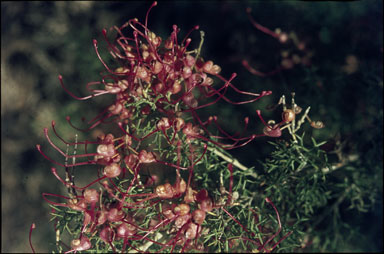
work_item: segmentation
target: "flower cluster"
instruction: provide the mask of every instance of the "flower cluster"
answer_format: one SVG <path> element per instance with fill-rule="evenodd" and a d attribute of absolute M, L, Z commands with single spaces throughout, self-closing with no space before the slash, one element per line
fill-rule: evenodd
<path fill-rule="evenodd" d="M 117 126 L 118 133 L 101 133 L 96 141 L 67 142 L 58 134 L 52 121 L 52 131 L 65 145 L 75 147 L 83 152 L 71 156 L 52 141 L 45 127 L 44 133 L 52 147 L 65 157 L 65 164 L 54 160 L 47 156 L 37 144 L 38 151 L 46 158 L 64 169 L 65 180 L 55 168 L 51 170 L 55 177 L 69 189 L 69 196 L 44 193 L 43 198 L 55 207 L 55 213 L 61 207 L 80 214 L 82 219 L 80 234 L 72 242 L 68 252 L 88 250 L 94 246 L 93 238 L 97 236 L 114 251 L 124 251 L 128 248 L 137 251 L 146 251 L 148 247 L 145 243 L 157 246 L 156 251 L 173 250 L 179 246 L 181 251 L 192 250 L 205 251 L 205 243 L 198 239 L 209 231 L 205 226 L 206 217 L 214 209 L 222 209 L 246 230 L 224 207 L 230 205 L 233 182 L 232 175 L 233 171 L 232 164 L 227 165 L 231 176 L 227 202 L 221 203 L 215 202 L 206 188 L 199 187 L 195 178 L 196 171 L 205 157 L 216 148 L 228 150 L 245 145 L 260 136 L 280 137 L 281 133 L 280 126 L 290 121 L 285 119 L 279 124 L 274 125 L 265 123 L 258 110 L 257 112 L 265 127 L 263 133 L 243 137 L 229 134 L 218 124 L 217 116 L 210 116 L 206 121 L 200 118 L 197 111 L 223 100 L 232 104 L 252 103 L 264 96 L 270 95 L 271 91 L 263 91 L 259 94 L 243 91 L 235 87 L 232 83 L 235 73 L 228 79 L 220 75 L 221 68 L 211 60 L 205 61 L 200 55 L 204 33 L 198 49 L 188 50 L 191 40 L 188 35 L 199 27 L 195 27 L 179 42 L 178 37 L 180 30 L 175 24 L 170 35 L 164 40 L 148 29 L 148 15 L 155 2 L 148 11 L 144 24 L 135 19 L 130 20 L 122 26 L 110 28 L 118 34 L 112 42 L 104 28 L 103 33 L 111 55 L 119 65 L 113 68 L 106 64 L 98 52 L 98 42 L 94 40 L 94 46 L 98 57 L 107 70 L 99 82 L 91 82 L 86 85 L 92 95 L 79 97 L 70 92 L 64 85 L 63 78 L 58 76 L 62 86 L 74 99 L 83 100 L 106 94 L 114 94 L 115 100 L 103 112 L 88 122 L 89 126 L 85 131 L 106 124 Z M 74 184 L 74 169 L 85 165 L 95 165 L 99 169 L 97 178 L 83 188 Z M 252 97 L 241 101 L 233 101 L 225 95 L 230 88 L 242 96 Z M 66 203 L 60 203 L 50 200 L 54 198 L 65 199 Z M 168 177 L 166 170 L 176 172 Z M 80 129 L 72 125 L 70 117 L 66 118 L 73 128 Z M 216 87 L 217 81 L 224 83 L 220 87 Z M 245 118 L 245 130 L 250 118 Z M 216 128 L 215 135 L 211 130 L 211 125 Z M 56 220 L 56 229 L 62 226 Z M 72 158 L 72 163 L 68 165 L 67 160 Z M 92 186 L 99 184 L 99 190 Z M 132 36 L 126 35 L 130 29 Z M 265 244 L 261 245 L 260 249 L 264 249 Z M 149 237 L 156 233 L 155 238 Z"/>
<path fill-rule="evenodd" d="M 304 66 L 311 66 L 311 59 L 315 53 L 308 48 L 305 41 L 299 39 L 296 33 L 292 31 L 289 33 L 284 32 L 279 28 L 277 28 L 273 31 L 266 27 L 256 22 L 251 15 L 251 8 L 247 8 L 246 11 L 250 21 L 253 26 L 260 31 L 278 40 L 280 44 L 289 44 L 289 47 L 280 51 L 281 59 L 280 66 L 272 71 L 266 72 L 262 72 L 250 66 L 248 61 L 244 59 L 241 64 L 251 73 L 258 76 L 264 77 L 276 74 L 283 70 L 287 70 L 292 69 L 296 66 L 300 64 Z"/>

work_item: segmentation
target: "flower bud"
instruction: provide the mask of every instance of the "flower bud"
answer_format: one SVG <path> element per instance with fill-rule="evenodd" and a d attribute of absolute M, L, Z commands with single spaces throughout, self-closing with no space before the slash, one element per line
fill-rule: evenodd
<path fill-rule="evenodd" d="M 136 227 L 135 227 L 131 225 L 126 223 L 122 223 L 117 229 L 117 236 L 122 238 L 126 238 L 135 234 L 137 230 Z"/>
<path fill-rule="evenodd" d="M 179 118 L 176 118 L 174 123 L 175 129 L 175 131 L 180 131 L 185 125 L 185 123 L 183 119 L 178 117 Z"/>
<path fill-rule="evenodd" d="M 127 80 L 119 80 L 117 84 L 120 88 L 122 92 L 123 91 L 124 91 L 128 88 L 129 84 Z"/>
<path fill-rule="evenodd" d="M 197 235 L 197 231 L 198 227 L 195 223 L 189 223 L 188 227 L 185 233 L 186 240 L 187 239 L 195 239 Z"/>
<path fill-rule="evenodd" d="M 173 84 L 170 90 L 170 91 L 172 94 L 176 94 L 180 92 L 182 88 L 182 87 L 179 80 L 176 80 Z"/>
<path fill-rule="evenodd" d="M 138 162 L 139 158 L 137 155 L 133 154 L 130 154 L 124 157 L 124 161 L 127 167 L 131 169 L 132 171 L 134 167 L 135 167 Z"/>
<path fill-rule="evenodd" d="M 152 71 L 153 74 L 157 74 L 161 72 L 163 68 L 163 67 L 162 63 L 156 60 L 153 66 Z"/>
<path fill-rule="evenodd" d="M 201 85 L 204 86 L 211 86 L 213 83 L 214 82 L 212 78 L 208 77 L 207 77 Z"/>
<path fill-rule="evenodd" d="M 74 199 L 70 199 L 68 202 L 68 207 L 74 210 L 83 212 L 84 211 L 86 210 L 87 206 L 87 205 L 84 199 L 82 199 L 78 201 Z"/>
<path fill-rule="evenodd" d="M 180 194 L 180 193 L 184 193 L 186 190 L 186 182 L 181 178 L 182 179 L 178 182 L 176 182 L 174 188 L 176 192 Z"/>
<path fill-rule="evenodd" d="M 103 210 L 99 211 L 96 214 L 96 225 L 101 225 L 105 223 L 107 219 L 107 211 Z"/>
<path fill-rule="evenodd" d="M 282 134 L 281 130 L 277 124 L 272 127 L 268 126 L 266 126 L 263 128 L 263 132 L 266 136 L 273 137 L 280 137 Z"/>
<path fill-rule="evenodd" d="M 169 119 L 165 117 L 162 117 L 157 124 L 158 125 L 156 125 L 159 130 L 163 130 L 162 129 L 164 130 L 167 129 L 171 127 L 170 124 Z"/>
<path fill-rule="evenodd" d="M 311 121 L 311 125 L 313 128 L 320 129 L 325 127 L 323 126 L 325 126 L 323 122 L 319 121 L 313 121 L 312 123 Z"/>
<path fill-rule="evenodd" d="M 203 71 L 209 73 L 211 69 L 213 66 L 213 62 L 210 60 L 206 62 L 203 64 Z"/>
<path fill-rule="evenodd" d="M 199 205 L 200 209 L 206 212 L 208 212 L 212 211 L 213 207 L 213 204 L 211 198 L 210 199 L 209 197 L 201 201 Z"/>
<path fill-rule="evenodd" d="M 123 107 L 123 105 L 121 103 L 117 102 L 115 104 L 111 105 L 108 109 L 112 114 L 117 115 L 122 111 Z"/>
<path fill-rule="evenodd" d="M 114 237 L 115 231 L 114 233 L 113 229 L 108 226 L 106 226 L 100 231 L 99 235 L 102 240 L 106 243 L 108 244 L 112 242 Z"/>
<path fill-rule="evenodd" d="M 198 103 L 194 96 L 192 92 L 188 92 L 190 93 L 186 93 L 183 98 L 183 102 L 190 107 L 192 107 L 193 108 L 198 106 Z"/>
<path fill-rule="evenodd" d="M 195 63 L 195 58 L 191 55 L 187 55 L 184 60 L 185 65 L 189 67 L 192 67 Z"/>
<path fill-rule="evenodd" d="M 168 219 L 171 219 L 176 216 L 173 212 L 171 208 L 172 207 L 163 207 L 163 211 L 162 212 L 164 216 Z"/>
<path fill-rule="evenodd" d="M 206 216 L 206 212 L 200 209 L 195 209 L 197 210 L 193 211 L 192 215 L 193 221 L 197 224 L 201 225 L 204 221 Z"/>
<path fill-rule="evenodd" d="M 156 83 L 155 87 L 155 91 L 158 92 L 158 93 L 163 91 L 165 87 L 163 83 L 159 82 L 157 83 Z"/>
<path fill-rule="evenodd" d="M 82 235 L 80 239 L 75 239 L 71 241 L 71 246 L 74 251 L 80 251 L 89 250 L 87 249 L 91 248 L 91 243 L 89 239 L 84 235 Z"/>
<path fill-rule="evenodd" d="M 173 41 L 172 37 L 170 37 L 165 41 L 164 46 L 166 49 L 172 49 L 174 44 Z"/>
<path fill-rule="evenodd" d="M 190 211 L 190 206 L 186 204 L 181 204 L 177 205 L 174 209 L 175 214 L 177 214 L 181 216 L 188 214 Z"/>
<path fill-rule="evenodd" d="M 188 79 L 192 74 L 192 69 L 190 67 L 186 66 L 184 66 L 182 75 L 184 79 Z"/>
<path fill-rule="evenodd" d="M 282 120 L 285 122 L 290 122 L 294 120 L 295 118 L 295 114 L 292 109 L 286 109 L 282 114 Z"/>
<path fill-rule="evenodd" d="M 97 149 L 97 153 L 102 156 L 111 157 L 116 154 L 115 148 L 113 144 L 100 144 L 102 145 L 98 145 Z"/>
<path fill-rule="evenodd" d="M 184 197 L 184 201 L 185 203 L 189 203 L 194 202 L 193 190 L 191 187 L 188 187 L 188 188 Z"/>
<path fill-rule="evenodd" d="M 156 161 L 155 158 L 154 154 L 151 152 L 147 152 L 146 150 L 142 150 L 140 151 L 138 156 L 141 163 L 151 163 Z"/>
<path fill-rule="evenodd" d="M 113 178 L 119 176 L 121 172 L 121 170 L 120 166 L 116 163 L 112 163 L 108 165 L 104 168 L 104 175 L 109 178 Z"/>
<path fill-rule="evenodd" d="M 125 215 L 124 211 L 120 209 L 120 210 L 116 208 L 111 208 L 108 212 L 107 217 L 108 221 L 113 222 L 121 221 L 125 216 Z"/>
<path fill-rule="evenodd" d="M 163 198 L 172 198 L 174 196 L 174 192 L 175 192 L 172 186 L 168 183 L 165 183 L 167 184 L 157 186 L 155 190 L 155 193 L 158 197 Z"/>
<path fill-rule="evenodd" d="M 178 228 L 180 229 L 182 227 L 188 222 L 191 217 L 191 215 L 189 214 L 185 214 L 187 215 L 180 216 L 176 219 L 174 225 Z"/>
<path fill-rule="evenodd" d="M 93 189 L 86 189 L 84 192 L 84 199 L 86 203 L 93 204 L 98 202 L 99 200 L 99 194 L 97 190 Z"/>

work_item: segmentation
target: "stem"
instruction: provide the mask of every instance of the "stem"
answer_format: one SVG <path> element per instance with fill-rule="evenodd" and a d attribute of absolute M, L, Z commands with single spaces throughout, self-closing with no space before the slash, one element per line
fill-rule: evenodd
<path fill-rule="evenodd" d="M 232 164 L 242 170 L 247 170 L 250 168 L 248 168 L 242 164 L 236 159 L 235 158 L 231 158 L 227 156 L 215 148 L 208 147 L 207 149 L 223 159 L 228 162 Z"/>
<path fill-rule="evenodd" d="M 32 223 L 32 224 L 30 228 L 29 237 L 29 243 L 33 253 L 35 253 L 35 251 L 33 247 L 31 239 L 32 233 L 32 231 L 36 228 L 35 223 Z"/>
<path fill-rule="evenodd" d="M 146 243 L 139 247 L 138 246 L 138 250 L 143 252 L 147 252 L 146 251 L 149 247 L 153 245 L 154 242 L 150 241 L 147 241 Z M 157 232 L 154 238 L 154 241 L 158 241 L 164 236 L 161 233 Z M 128 253 L 137 253 L 138 251 L 134 250 L 133 250 Z"/>

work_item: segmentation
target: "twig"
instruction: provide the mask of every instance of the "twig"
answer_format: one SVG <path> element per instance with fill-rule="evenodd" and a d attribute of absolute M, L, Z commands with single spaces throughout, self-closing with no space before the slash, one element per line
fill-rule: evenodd
<path fill-rule="evenodd" d="M 233 164 L 233 166 L 237 167 L 242 170 L 247 170 L 250 168 L 248 168 L 242 164 L 236 159 L 235 158 L 231 158 L 227 156 L 221 152 L 216 149 L 217 148 L 212 148 L 208 147 L 208 150 L 212 152 L 220 157 L 226 161 L 232 164 Z"/>
<path fill-rule="evenodd" d="M 136 249 L 140 250 L 139 251 L 146 252 L 146 251 L 149 247 L 153 245 L 153 242 L 151 241 L 147 241 L 146 243 Z M 155 241 L 159 241 L 163 236 L 161 233 L 157 232 L 153 240 Z M 137 253 L 138 251 L 136 250 L 132 250 L 127 253 Z"/>

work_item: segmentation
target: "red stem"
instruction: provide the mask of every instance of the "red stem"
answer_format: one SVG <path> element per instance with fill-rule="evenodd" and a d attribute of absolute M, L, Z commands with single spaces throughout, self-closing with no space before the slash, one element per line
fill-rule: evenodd
<path fill-rule="evenodd" d="M 33 247 L 31 238 L 32 234 L 32 232 L 36 227 L 35 223 L 32 223 L 30 228 L 29 235 L 29 243 L 33 253 L 35 253 L 35 251 Z"/>

